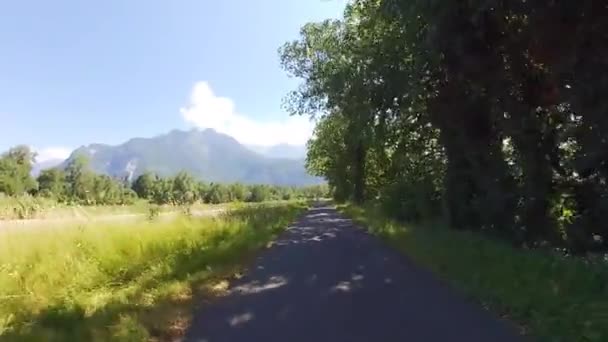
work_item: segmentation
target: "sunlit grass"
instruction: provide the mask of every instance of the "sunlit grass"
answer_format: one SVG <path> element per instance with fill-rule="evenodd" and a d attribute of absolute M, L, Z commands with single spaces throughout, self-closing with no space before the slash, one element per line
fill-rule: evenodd
<path fill-rule="evenodd" d="M 341 208 L 345 213 L 367 226 L 370 232 L 381 237 L 423 266 L 430 269 L 456 288 L 499 314 L 517 323 L 521 329 L 542 341 L 608 341 L 608 264 L 592 264 L 584 260 L 565 257 L 537 251 L 517 249 L 499 241 L 474 233 L 451 230 L 440 224 L 418 225 L 402 225 L 387 219 L 374 208 L 361 208 L 349 206 Z"/>
<path fill-rule="evenodd" d="M 60 203 L 54 200 L 40 197 L 26 196 L 21 197 L 0 197 L 0 220 L 39 219 L 93 219 L 100 216 L 115 215 L 142 214 L 147 214 L 151 206 L 146 200 L 138 199 L 133 204 L 125 205 L 93 205 L 89 206 L 79 205 L 71 205 Z M 214 205 L 199 203 L 191 205 L 191 210 L 203 210 L 228 206 L 229 204 Z M 157 206 L 160 212 L 168 212 L 179 211 L 179 207 L 167 205 L 163 206 Z"/>
<path fill-rule="evenodd" d="M 180 218 L 170 221 L 113 224 L 49 229 L 0 232 L 0 340 L 35 341 L 97 341 L 114 340 L 137 341 L 183 333 L 196 296 L 206 293 L 205 289 L 232 271 L 253 251 L 266 245 L 273 236 L 287 226 L 304 207 L 293 203 L 288 205 L 263 206 L 236 210 L 216 218 Z"/>
<path fill-rule="evenodd" d="M 41 197 L 27 196 L 13 197 L 0 196 L 0 220 L 37 219 L 54 219 L 61 218 L 65 219 L 74 218 L 86 218 L 101 215 L 134 214 L 141 213 L 146 213 L 150 205 L 146 200 L 139 199 L 128 205 L 105 205 L 93 206 L 71 205 L 60 203 L 52 199 Z"/>

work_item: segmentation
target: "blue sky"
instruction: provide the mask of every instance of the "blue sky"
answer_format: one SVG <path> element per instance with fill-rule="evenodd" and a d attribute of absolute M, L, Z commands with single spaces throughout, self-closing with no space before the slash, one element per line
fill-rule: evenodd
<path fill-rule="evenodd" d="M 61 155 L 76 147 L 94 142 L 116 144 L 137 136 L 154 136 L 175 128 L 212 127 L 229 134 L 246 144 L 303 143 L 309 135 L 312 125 L 305 118 L 291 118 L 281 110 L 281 101 L 285 94 L 296 86 L 298 81 L 287 77 L 280 67 L 277 50 L 285 41 L 297 38 L 300 26 L 307 22 L 341 15 L 346 0 L 116 0 L 94 1 L 70 0 L 18 0 L 0 4 L 0 137 L 0 151 L 17 144 L 28 144 L 39 151 L 43 159 Z"/>

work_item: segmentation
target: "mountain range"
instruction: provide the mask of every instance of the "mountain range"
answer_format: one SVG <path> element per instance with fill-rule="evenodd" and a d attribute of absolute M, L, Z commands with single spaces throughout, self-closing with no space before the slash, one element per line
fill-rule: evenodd
<path fill-rule="evenodd" d="M 304 165 L 305 150 L 300 147 L 288 145 L 279 145 L 254 152 L 255 148 L 246 147 L 233 138 L 212 129 L 198 130 L 194 129 L 189 131 L 174 130 L 166 134 L 150 138 L 135 138 L 119 145 L 92 144 L 76 149 L 62 165 L 67 165 L 75 156 L 82 154 L 88 157 L 92 169 L 96 172 L 113 176 L 133 178 L 148 170 L 163 176 L 170 176 L 182 171 L 186 171 L 203 180 L 213 182 L 234 182 L 301 186 L 323 183 L 322 179 L 307 174 Z"/>
<path fill-rule="evenodd" d="M 35 162 L 32 168 L 31 174 L 35 177 L 37 177 L 40 173 L 43 170 L 56 167 L 60 165 L 64 162 L 64 159 L 60 159 L 55 158 L 51 159 L 50 159 L 39 162 Z"/>
<path fill-rule="evenodd" d="M 248 148 L 258 153 L 268 157 L 275 158 L 295 159 L 296 160 L 301 159 L 305 159 L 306 155 L 306 146 L 302 145 L 278 144 L 279 145 L 267 146 L 247 145 Z"/>

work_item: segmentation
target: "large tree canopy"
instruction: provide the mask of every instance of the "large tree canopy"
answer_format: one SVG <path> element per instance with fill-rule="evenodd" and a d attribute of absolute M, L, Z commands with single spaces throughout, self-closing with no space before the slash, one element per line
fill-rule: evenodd
<path fill-rule="evenodd" d="M 282 64 L 288 73 L 302 80 L 299 88 L 287 96 L 287 106 L 293 114 L 318 116 L 318 125 L 309 144 L 307 166 L 312 173 L 326 177 L 337 199 L 380 200 L 391 213 L 403 219 L 423 219 L 443 214 L 454 228 L 482 231 L 500 236 L 517 244 L 535 245 L 547 243 L 567 247 L 576 252 L 608 249 L 608 229 L 599 224 L 608 207 L 608 103 L 603 93 L 608 85 L 608 5 L 603 1 L 508 1 L 490 0 L 452 1 L 356 0 L 349 3 L 341 20 L 330 20 L 305 25 L 298 40 L 286 43 L 280 50 Z"/>

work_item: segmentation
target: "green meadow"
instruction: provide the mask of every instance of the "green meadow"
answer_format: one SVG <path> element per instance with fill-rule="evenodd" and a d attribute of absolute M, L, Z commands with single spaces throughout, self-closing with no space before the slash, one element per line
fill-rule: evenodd
<path fill-rule="evenodd" d="M 155 341 L 170 340 L 183 334 L 194 308 L 194 302 L 201 303 L 214 297 L 225 285 L 225 281 L 236 274 L 254 252 L 265 246 L 305 209 L 305 205 L 295 202 L 235 209 L 215 217 L 200 218 L 181 216 L 171 220 L 153 220 L 134 223 L 109 223 L 48 227 L 44 229 L 0 230 L 0 341 Z"/>

